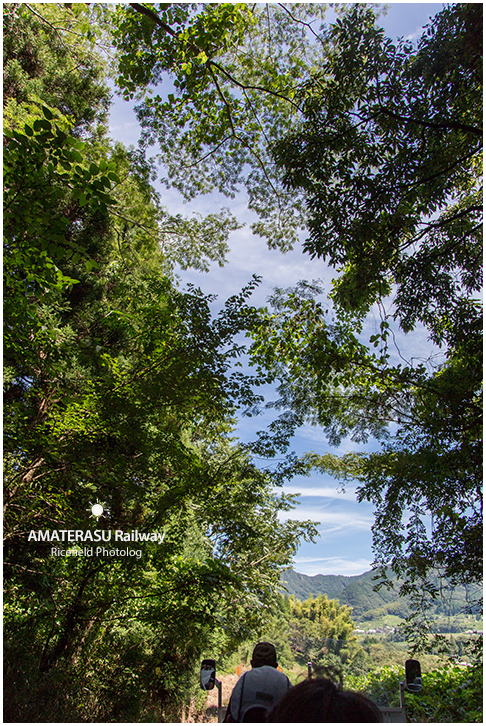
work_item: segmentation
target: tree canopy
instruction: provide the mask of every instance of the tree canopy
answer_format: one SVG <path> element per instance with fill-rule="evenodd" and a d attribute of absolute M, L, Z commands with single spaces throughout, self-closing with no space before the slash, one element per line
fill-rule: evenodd
<path fill-rule="evenodd" d="M 273 367 L 281 381 L 281 403 L 322 423 L 346 421 L 340 432 L 353 431 L 352 418 L 358 400 L 361 427 L 373 434 L 392 421 L 395 431 L 379 452 L 364 456 L 308 456 L 309 463 L 346 479 L 353 476 L 362 482 L 357 498 L 375 503 L 374 543 L 376 559 L 386 580 L 386 567 L 407 575 L 404 590 L 416 593 L 418 613 L 438 592 L 430 576 L 439 571 L 456 583 L 482 580 L 481 352 L 482 348 L 481 306 L 477 296 L 482 286 L 482 192 L 481 169 L 482 129 L 481 6 L 457 3 L 436 15 L 415 47 L 407 40 L 395 44 L 375 25 L 373 13 L 360 4 L 328 30 L 329 55 L 304 88 L 304 125 L 274 145 L 274 154 L 288 188 L 302 190 L 307 200 L 309 236 L 303 246 L 311 255 L 324 258 L 339 269 L 332 294 L 338 319 L 359 328 L 373 304 L 382 318 L 380 333 L 369 339 L 380 355 L 361 354 L 350 329 L 340 340 L 353 342 L 346 355 L 319 307 L 287 294 L 285 307 L 298 313 L 282 315 L 282 356 Z M 423 325 L 432 343 L 441 347 L 441 362 L 415 365 L 396 347 L 393 320 L 407 333 Z M 332 379 L 325 364 L 333 356 L 332 370 L 345 374 Z M 308 329 L 309 314 L 317 321 Z"/>
<path fill-rule="evenodd" d="M 176 719 L 193 692 L 196 660 L 216 642 L 228 651 L 266 629 L 280 605 L 280 573 L 289 566 L 301 540 L 316 536 L 315 524 L 284 519 L 295 500 L 277 488 L 298 473 L 315 469 L 360 482 L 358 497 L 375 503 L 374 548 L 383 579 L 391 566 L 415 600 L 419 616 L 437 595 L 437 571 L 454 584 L 481 578 L 481 417 L 480 220 L 481 77 L 479 48 L 481 5 L 458 3 L 439 12 L 418 43 L 392 43 L 375 25 L 376 9 L 357 4 L 337 5 L 334 25 L 318 28 L 327 10 L 323 4 L 170 3 L 154 4 L 4 4 L 4 189 L 5 384 L 4 391 L 6 704 L 10 721 Z M 231 197 L 243 186 L 258 220 L 252 229 L 285 252 L 305 225 L 310 233 L 303 249 L 339 268 L 328 308 L 316 298 L 324 292 L 318 284 L 301 282 L 287 290 L 276 290 L 266 310 L 249 304 L 258 277 L 212 312 L 213 298 L 192 287 L 181 290 L 174 272 L 177 266 L 205 269 L 224 262 L 230 233 L 240 224 L 228 210 L 184 217 L 170 212 L 153 186 L 157 162 L 163 165 L 164 181 L 188 199 L 214 190 Z M 327 638 L 350 641 L 349 609 L 322 598 L 292 605 L 294 649 L 319 660 Z M 39 531 L 96 530 L 107 536 L 114 528 L 155 536 L 134 555 L 57 556 Z M 137 99 L 143 140 L 138 150 L 110 141 L 106 126 L 110 73 L 127 97 Z M 293 432 L 306 421 L 321 427 L 330 442 L 382 438 L 382 448 L 370 454 L 310 452 L 300 460 L 287 451 Z M 281 414 L 249 445 L 234 435 L 240 413 L 255 414 L 264 404 L 261 385 L 275 385 Z M 411 332 L 421 326 L 440 351 L 439 362 L 417 363 L 394 351 L 395 331 Z M 374 308 L 381 317 L 380 332 L 366 341 L 362 332 L 367 313 Z M 93 522 L 93 503 L 102 507 L 103 517 Z"/>
<path fill-rule="evenodd" d="M 304 211 L 298 196 L 285 190 L 270 153 L 270 145 L 289 130 L 299 117 L 301 108 L 296 96 L 302 80 L 322 57 L 323 45 L 314 27 L 325 17 L 326 5 L 319 3 L 276 3 L 136 4 L 117 5 L 114 38 L 117 49 L 117 83 L 127 97 L 139 98 L 138 115 L 143 129 L 142 143 L 158 149 L 157 157 L 164 171 L 163 182 L 178 189 L 187 199 L 215 190 L 231 197 L 241 188 L 246 189 L 249 208 L 256 212 L 259 218 L 252 228 L 266 238 L 270 246 L 287 249 L 298 241 L 298 232 L 304 225 Z"/>
<path fill-rule="evenodd" d="M 385 299 L 393 287 L 394 316 L 406 332 L 423 322 L 437 344 L 448 341 L 458 317 L 466 323 L 476 315 L 470 297 L 481 289 L 481 228 L 482 70 L 480 57 L 481 7 L 458 3 L 435 16 L 416 48 L 406 40 L 396 45 L 375 24 L 374 13 L 359 4 L 328 31 L 330 52 L 318 71 L 305 87 L 303 129 L 275 144 L 275 153 L 288 187 L 306 190 L 310 236 L 303 246 L 310 254 L 328 259 L 341 273 L 332 296 L 342 308 L 354 311 L 367 311 L 375 301 Z"/>
<path fill-rule="evenodd" d="M 39 8 L 14 4 L 4 6 L 8 26 L 20 31 L 7 46 L 7 69 L 13 78 L 5 128 L 5 449 L 5 652 L 8 717 L 13 720 L 137 720 L 141 715 L 174 717 L 192 692 L 196 661 L 214 637 L 230 647 L 265 626 L 283 569 L 288 566 L 301 538 L 315 536 L 313 524 L 280 519 L 279 513 L 293 507 L 293 498 L 275 489 L 287 474 L 274 465 L 256 467 L 249 450 L 232 436 L 236 411 L 254 406 L 259 381 L 233 367 L 243 351 L 237 338 L 251 327 L 256 312 L 247 302 L 257 279 L 227 301 L 216 317 L 210 311 L 211 298 L 194 289 L 182 292 L 172 279 L 180 248 L 188 262 L 199 264 L 230 225 L 168 216 L 149 184 L 149 171 L 136 154 L 110 142 L 102 125 L 107 93 L 102 64 L 89 60 L 97 54 L 86 30 L 70 49 L 83 23 L 92 22 L 97 9 L 62 6 Z M 157 537 L 156 541 L 130 542 L 131 556 L 118 555 L 116 549 L 86 554 L 79 543 L 59 545 L 71 555 L 56 554 L 45 532 L 90 531 L 108 537 L 114 529 Z M 79 113 L 53 91 L 65 81 L 52 78 L 83 56 L 90 79 L 77 103 L 91 114 Z M 93 504 L 99 503 L 103 516 L 94 522 Z M 201 235 L 209 243 L 197 250 Z M 32 48 L 26 61 L 25 42 Z"/>

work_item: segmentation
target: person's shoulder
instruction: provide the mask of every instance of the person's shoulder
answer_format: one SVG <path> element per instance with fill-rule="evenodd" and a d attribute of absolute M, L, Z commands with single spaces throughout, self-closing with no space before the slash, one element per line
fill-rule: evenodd
<path fill-rule="evenodd" d="M 265 665 L 255 668 L 248 672 L 252 674 L 251 679 L 259 679 L 257 680 L 263 679 L 278 682 L 280 681 L 283 682 L 289 681 L 288 677 L 281 671 L 272 666 Z"/>
<path fill-rule="evenodd" d="M 280 669 L 272 666 L 263 666 L 258 669 L 266 672 L 270 672 L 277 675 L 275 676 L 277 677 L 283 677 L 287 678 L 287 677 L 284 672 Z"/>

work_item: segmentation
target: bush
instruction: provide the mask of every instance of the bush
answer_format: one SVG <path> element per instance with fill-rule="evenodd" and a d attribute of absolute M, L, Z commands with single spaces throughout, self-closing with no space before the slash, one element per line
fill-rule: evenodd
<path fill-rule="evenodd" d="M 400 694 L 399 684 L 404 678 L 404 669 L 397 666 L 385 666 L 369 672 L 363 675 L 355 676 L 350 675 L 346 676 L 344 686 L 347 689 L 357 691 L 364 694 L 379 706 L 399 706 Z"/>
<path fill-rule="evenodd" d="M 423 691 L 419 694 L 406 694 L 407 717 L 409 722 L 416 722 L 429 723 L 433 722 L 458 723 L 482 723 L 483 719 L 482 707 L 483 693 L 482 670 L 480 666 L 466 667 L 451 667 L 430 672 L 423 675 Z"/>
<path fill-rule="evenodd" d="M 405 691 L 405 702 L 407 721 L 418 723 L 479 723 L 483 722 L 482 705 L 483 686 L 482 681 L 482 671 L 480 666 L 466 667 L 446 667 L 423 674 L 423 690 L 416 695 Z M 345 676 L 345 688 L 363 693 L 380 706 L 399 706 L 399 684 L 405 677 L 403 668 L 393 666 L 380 668 L 360 676 Z"/>

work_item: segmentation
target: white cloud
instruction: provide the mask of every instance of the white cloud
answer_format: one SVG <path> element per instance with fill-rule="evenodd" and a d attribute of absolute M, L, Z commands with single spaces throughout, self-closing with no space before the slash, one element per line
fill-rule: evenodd
<path fill-rule="evenodd" d="M 217 291 L 219 301 L 237 292 L 250 280 L 253 274 L 262 276 L 262 282 L 252 296 L 252 305 L 266 305 L 268 297 L 275 287 L 292 287 L 301 279 L 311 280 L 320 278 L 325 282 L 326 292 L 330 291 L 330 279 L 336 273 L 321 260 L 311 260 L 309 256 L 303 253 L 300 247 L 293 250 L 284 255 L 278 250 L 270 250 L 263 238 L 253 235 L 248 224 L 254 216 L 243 210 L 237 216 L 239 221 L 244 220 L 248 225 L 232 233 L 229 242 L 231 248 L 227 258 L 228 262 L 224 269 L 214 265 L 209 274 L 191 270 L 178 272 L 183 281 L 199 285 L 205 291 Z M 223 199 L 218 195 L 207 195 L 212 198 L 210 206 L 214 211 L 223 206 L 228 206 L 228 200 Z M 207 199 L 205 208 L 200 213 L 208 213 Z M 231 203 L 232 212 L 239 212 L 239 204 L 237 210 Z M 175 210 L 185 214 L 189 211 L 181 209 Z"/>
<path fill-rule="evenodd" d="M 371 569 L 371 561 L 363 558 L 353 560 L 349 560 L 337 557 L 329 558 L 296 557 L 294 563 L 294 571 L 311 576 L 320 574 L 324 575 L 329 574 L 350 576 L 363 574 Z"/>
<path fill-rule="evenodd" d="M 186 204 L 175 189 L 168 190 L 159 183 L 155 185 L 161 194 L 161 202 L 173 214 L 191 215 L 195 213 L 206 214 L 227 206 L 245 226 L 231 235 L 227 266 L 223 268 L 214 265 L 208 274 L 190 270 L 179 273 L 183 283 L 191 282 L 207 293 L 217 293 L 218 299 L 211 309 L 218 310 L 227 297 L 236 293 L 250 280 L 253 273 L 262 275 L 263 281 L 250 300 L 255 305 L 264 305 L 274 286 L 287 287 L 295 285 L 301 279 L 322 279 L 326 295 L 330 292 L 332 278 L 337 274 L 322 260 L 312 259 L 298 248 L 285 255 L 276 250 L 268 250 L 265 240 L 252 234 L 249 226 L 256 218 L 247 208 L 247 199 L 243 192 L 231 200 L 217 194 L 201 196 Z M 338 481 L 329 475 L 313 473 L 302 487 L 296 480 L 282 488 L 284 492 L 300 493 L 305 503 L 288 512 L 282 512 L 279 518 L 320 521 L 319 530 L 322 538 L 315 544 L 303 543 L 301 547 L 316 553 L 325 549 L 326 554 L 339 556 L 323 558 L 305 557 L 296 560 L 297 570 L 309 574 L 360 574 L 370 569 L 370 561 L 361 557 L 367 551 L 373 519 L 371 505 L 356 503 L 356 486 L 346 486 L 345 493 L 338 492 Z M 388 19 L 383 17 L 382 22 L 392 36 L 408 34 L 409 39 L 421 33 L 420 22 L 426 23 L 429 14 L 433 14 L 434 5 L 411 3 L 409 12 L 402 3 L 393 3 Z M 339 455 L 354 451 L 370 451 L 377 448 L 377 442 L 372 439 L 366 444 L 358 444 L 346 438 L 336 450 L 329 446 L 321 428 L 306 425 L 299 430 L 291 447 L 301 452 L 315 449 L 319 454 L 329 450 Z M 114 100 L 110 123 L 111 135 L 127 144 L 137 144 L 140 132 L 132 104 L 124 101 L 118 96 Z M 431 347 L 425 331 L 418 330 L 407 336 L 394 327 L 397 345 L 404 358 L 428 357 Z M 278 412 L 267 411 L 257 420 L 241 419 L 238 433 L 243 440 L 251 439 L 255 430 L 261 430 Z M 380 314 L 375 308 L 367 321 L 359 338 L 367 344 L 370 335 L 379 332 Z M 310 506 L 309 497 L 320 497 L 315 506 Z M 351 559 L 343 559 L 344 545 Z M 394 352 L 394 362 L 401 360 L 398 351 Z M 391 30 L 392 17 L 397 29 Z M 277 397 L 269 392 L 269 400 Z"/>
<path fill-rule="evenodd" d="M 414 41 L 418 39 L 422 36 L 423 32 L 423 26 L 419 26 L 416 30 L 406 36 L 405 35 L 405 40 L 408 41 Z"/>
<path fill-rule="evenodd" d="M 346 488 L 344 492 L 335 487 L 317 486 L 302 486 L 297 483 L 294 484 L 284 485 L 282 489 L 284 493 L 294 493 L 299 494 L 303 497 L 321 497 L 339 500 L 340 501 L 356 501 L 356 487 L 351 486 Z"/>
<path fill-rule="evenodd" d="M 111 137 L 115 140 L 120 141 L 127 146 L 132 145 L 136 145 L 140 137 L 141 129 L 134 110 L 134 102 L 130 101 L 126 101 L 119 95 L 114 92 L 114 87 L 112 83 L 112 89 L 113 93 L 109 121 L 109 129 Z"/>

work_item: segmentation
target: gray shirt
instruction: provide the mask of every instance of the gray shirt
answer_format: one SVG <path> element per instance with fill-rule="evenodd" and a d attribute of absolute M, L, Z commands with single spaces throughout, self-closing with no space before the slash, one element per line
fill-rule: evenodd
<path fill-rule="evenodd" d="M 233 689 L 230 700 L 229 708 L 233 721 L 237 722 L 242 721 L 246 710 L 255 706 L 259 706 L 270 709 L 282 698 L 291 686 L 291 682 L 286 675 L 271 666 L 261 666 L 250 670 L 242 675 Z"/>

